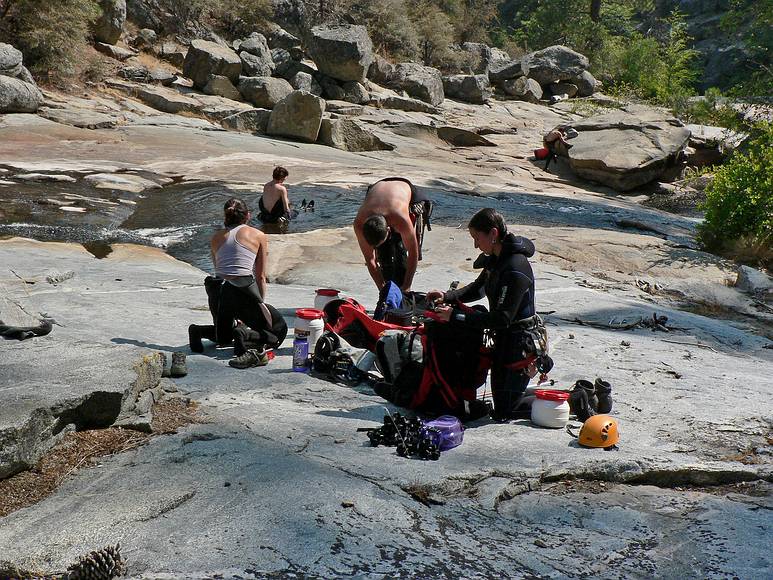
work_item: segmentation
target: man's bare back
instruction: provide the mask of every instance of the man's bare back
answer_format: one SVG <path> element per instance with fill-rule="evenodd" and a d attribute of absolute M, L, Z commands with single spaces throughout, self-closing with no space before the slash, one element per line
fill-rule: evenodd
<path fill-rule="evenodd" d="M 283 180 L 280 182 L 273 180 L 263 185 L 263 206 L 270 212 L 278 200 L 282 200 L 285 213 L 289 212 L 289 201 L 287 189 L 283 184 Z"/>

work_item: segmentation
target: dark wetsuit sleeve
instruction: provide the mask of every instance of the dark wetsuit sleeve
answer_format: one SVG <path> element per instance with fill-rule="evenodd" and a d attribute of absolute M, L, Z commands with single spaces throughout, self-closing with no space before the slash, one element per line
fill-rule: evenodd
<path fill-rule="evenodd" d="M 485 297 L 485 286 L 487 274 L 484 270 L 475 281 L 461 288 L 455 290 L 449 291 L 444 294 L 444 302 L 448 303 L 458 301 L 463 303 L 475 301 Z"/>
<path fill-rule="evenodd" d="M 472 312 L 462 313 L 454 309 L 451 319 L 476 328 L 500 330 L 508 327 L 517 320 L 522 301 L 528 296 L 532 281 L 526 274 L 516 271 L 502 273 L 499 286 L 499 296 L 491 297 L 492 308 L 490 312 Z"/>

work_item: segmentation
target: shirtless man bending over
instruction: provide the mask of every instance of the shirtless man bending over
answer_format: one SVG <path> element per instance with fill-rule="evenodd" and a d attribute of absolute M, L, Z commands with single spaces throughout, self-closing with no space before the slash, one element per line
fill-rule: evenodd
<path fill-rule="evenodd" d="M 421 249 L 424 225 L 429 229 L 429 220 L 432 204 L 428 199 L 421 195 L 407 179 L 394 177 L 382 180 L 368 187 L 365 199 L 356 217 L 353 225 L 357 239 L 369 272 L 377 288 L 381 289 L 387 281 L 393 281 L 405 292 L 410 291 L 418 262 L 421 258 Z"/>
<path fill-rule="evenodd" d="M 259 206 L 260 212 L 258 216 L 261 221 L 265 223 L 278 223 L 281 219 L 289 220 L 290 212 L 290 206 L 288 193 L 284 182 L 289 173 L 284 167 L 278 166 L 273 171 L 273 179 L 264 185 L 262 196 L 259 201 Z"/>

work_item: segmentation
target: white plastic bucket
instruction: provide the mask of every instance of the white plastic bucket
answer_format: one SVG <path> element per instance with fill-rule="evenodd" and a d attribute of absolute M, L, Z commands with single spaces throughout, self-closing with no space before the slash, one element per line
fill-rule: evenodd
<path fill-rule="evenodd" d="M 531 409 L 531 419 L 533 423 L 540 426 L 550 428 L 564 428 L 568 422 L 570 411 L 568 401 L 569 394 L 567 391 L 551 390 L 538 390 L 534 391 L 535 397 Z"/>
<path fill-rule="evenodd" d="M 339 290 L 327 288 L 317 289 L 315 294 L 314 305 L 314 309 L 319 310 L 323 310 L 326 305 L 330 302 L 339 298 Z"/>
<path fill-rule="evenodd" d="M 307 338 L 309 354 L 313 354 L 317 341 L 322 335 L 324 331 L 324 326 L 323 311 L 316 309 L 297 309 L 296 314 L 294 332 L 295 337 L 299 338 L 303 337 Z"/>

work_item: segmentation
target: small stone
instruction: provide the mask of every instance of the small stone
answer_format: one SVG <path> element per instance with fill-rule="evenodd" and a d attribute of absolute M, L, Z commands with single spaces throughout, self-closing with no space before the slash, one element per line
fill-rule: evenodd
<path fill-rule="evenodd" d="M 535 546 L 542 548 L 547 548 L 549 547 L 548 544 L 540 539 L 537 539 L 533 542 Z"/>
<path fill-rule="evenodd" d="M 622 345 L 620 346 L 630 347 L 630 342 L 625 340 L 622 340 L 620 344 Z"/>
<path fill-rule="evenodd" d="M 224 483 L 224 487 L 230 487 L 231 485 L 231 483 L 227 481 L 225 482 Z"/>
<path fill-rule="evenodd" d="M 341 502 L 341 506 L 345 508 L 353 508 L 355 504 L 351 501 L 346 500 Z"/>
<path fill-rule="evenodd" d="M 346 440 L 344 439 L 335 439 L 334 442 L 336 444 L 341 444 L 345 443 Z"/>
<path fill-rule="evenodd" d="M 574 334 L 569 334 L 568 338 L 570 339 L 574 339 L 575 338 Z"/>

